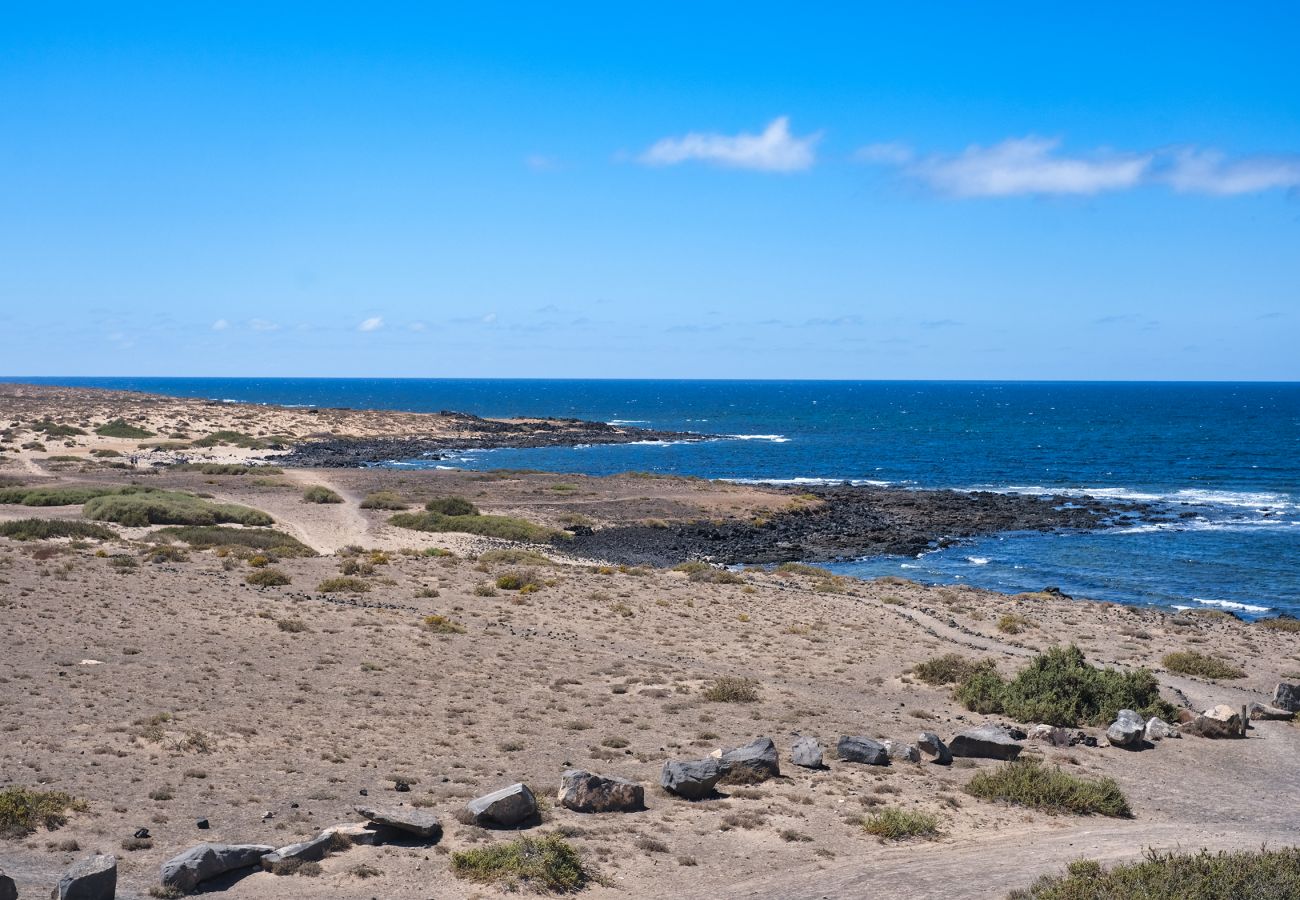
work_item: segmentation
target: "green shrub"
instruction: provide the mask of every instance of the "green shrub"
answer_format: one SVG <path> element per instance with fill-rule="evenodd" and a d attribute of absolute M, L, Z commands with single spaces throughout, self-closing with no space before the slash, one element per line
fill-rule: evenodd
<path fill-rule="evenodd" d="M 308 488 L 304 491 L 303 498 L 304 502 L 323 504 L 339 504 L 345 501 L 338 493 L 325 486 L 316 485 Z"/>
<path fill-rule="evenodd" d="M 1206 849 L 1194 854 L 1171 851 L 1147 850 L 1144 861 L 1118 864 L 1107 870 L 1095 861 L 1081 860 L 1070 863 L 1065 875 L 1043 877 L 1027 890 L 1012 892 L 1011 900 L 1177 900 L 1239 900 L 1243 898 L 1300 898 L 1300 847 L 1286 847 L 1273 850 L 1222 852 L 1212 854 Z"/>
<path fill-rule="evenodd" d="M 105 540 L 115 539 L 119 536 L 110 529 L 96 524 L 73 520 L 48 520 L 32 518 L 0 522 L 0 536 L 22 541 L 61 538 Z"/>
<path fill-rule="evenodd" d="M 389 523 L 395 526 L 433 533 L 453 532 L 474 534 L 514 541 L 544 543 L 555 537 L 563 537 L 568 535 L 519 518 L 487 515 L 447 515 L 435 512 L 399 513 L 389 518 Z"/>
<path fill-rule="evenodd" d="M 519 591 L 532 586 L 535 590 L 537 583 L 536 574 L 527 570 L 518 570 L 504 573 L 498 576 L 495 580 L 496 587 L 503 590 Z"/>
<path fill-rule="evenodd" d="M 194 441 L 192 446 L 208 448 L 220 445 L 231 445 L 248 449 L 267 449 L 276 441 L 270 438 L 260 439 L 246 433 L 230 430 L 219 430 Z"/>
<path fill-rule="evenodd" d="M 776 567 L 775 571 L 779 573 L 821 578 L 829 578 L 834 577 L 834 573 L 824 568 L 796 562 L 785 562 Z"/>
<path fill-rule="evenodd" d="M 23 486 L 0 488 L 0 504 L 20 505 L 36 507 L 51 507 L 83 504 L 94 498 L 122 493 L 127 488 L 88 484 L 67 484 L 42 487 Z"/>
<path fill-rule="evenodd" d="M 425 617 L 423 621 L 426 628 L 434 633 L 445 634 L 460 634 L 465 632 L 465 627 L 445 616 L 437 614 L 432 614 Z"/>
<path fill-rule="evenodd" d="M 591 880 L 576 850 L 556 833 L 539 837 L 523 837 L 513 841 L 492 844 L 486 847 L 454 852 L 451 856 L 451 872 L 458 877 L 478 882 L 495 883 L 512 890 L 522 886 L 538 891 L 561 893 L 579 891 Z"/>
<path fill-rule="evenodd" d="M 187 552 L 181 548 L 163 544 L 152 547 L 142 555 L 151 563 L 176 563 L 188 561 L 189 557 Z"/>
<path fill-rule="evenodd" d="M 1093 780 L 1071 775 L 1062 771 L 1058 767 L 1048 768 L 1032 757 L 1006 763 L 994 769 L 976 774 L 965 787 L 966 793 L 981 799 L 1005 802 L 1053 813 L 1094 814 L 1125 818 L 1133 816 L 1130 807 L 1118 784 L 1110 777 Z"/>
<path fill-rule="evenodd" d="M 484 565 L 504 564 L 511 565 L 520 565 L 518 564 L 549 566 L 556 565 L 549 558 L 534 550 L 513 548 L 488 550 L 478 556 L 478 561 Z"/>
<path fill-rule="evenodd" d="M 140 427 L 132 425 L 121 418 L 116 418 L 95 429 L 95 433 L 101 436 L 115 438 L 144 439 L 155 436 L 155 433 Z"/>
<path fill-rule="evenodd" d="M 1120 709 L 1132 709 L 1145 715 L 1171 719 L 1175 714 L 1174 707 L 1159 697 L 1159 683 L 1152 673 L 1145 669 L 1123 672 L 1108 668 L 1102 669 L 1087 664 L 1081 651 L 1073 645 L 1053 648 L 1037 656 L 1011 681 L 1005 681 L 992 667 L 977 671 L 962 682 L 955 692 L 956 699 L 970 710 L 984 714 L 1002 713 L 1020 722 L 1044 723 L 1059 726 L 1100 725 L 1112 722 Z"/>
<path fill-rule="evenodd" d="M 893 807 L 883 809 L 869 817 L 863 826 L 865 831 L 882 839 L 897 841 L 915 837 L 932 837 L 938 834 L 938 821 L 935 816 L 924 812 L 904 810 L 900 808 Z"/>
<path fill-rule="evenodd" d="M 368 509 L 376 509 L 396 511 L 408 509 L 410 505 L 396 493 L 391 491 L 378 491 L 368 494 L 360 504 L 361 508 Z"/>
<path fill-rule="evenodd" d="M 156 540 L 178 540 L 198 550 L 221 548 L 235 548 L 252 551 L 266 551 L 280 557 L 303 557 L 316 555 L 313 550 L 290 535 L 270 528 L 238 528 L 219 526 L 173 526 L 159 529 L 149 537 Z"/>
<path fill-rule="evenodd" d="M 1000 632 L 1013 635 L 1023 632 L 1026 628 L 1031 627 L 1032 623 L 1028 618 L 1022 615 L 1014 613 L 1008 613 L 1001 616 L 997 623 L 997 627 Z"/>
<path fill-rule="evenodd" d="M 367 592 L 372 588 L 369 583 L 361 579 L 353 577 L 335 577 L 321 582 L 317 587 L 317 591 L 321 593 L 362 593 Z"/>
<path fill-rule="evenodd" d="M 911 671 L 919 680 L 932 685 L 960 684 L 978 673 L 994 670 L 994 661 L 990 659 L 975 660 L 957 653 L 947 653 L 915 665 Z"/>
<path fill-rule="evenodd" d="M 1285 632 L 1300 632 L 1300 619 L 1287 615 L 1259 620 L 1255 624 L 1260 627 L 1271 630 Z"/>
<path fill-rule="evenodd" d="M 44 433 L 49 438 L 78 436 L 88 434 L 82 429 L 75 426 L 54 422 L 48 418 L 32 424 L 33 431 Z"/>
<path fill-rule="evenodd" d="M 276 587 L 291 584 L 291 578 L 281 570 L 269 567 L 260 569 L 248 575 L 245 580 L 248 584 L 259 587 Z"/>
<path fill-rule="evenodd" d="M 85 811 L 85 803 L 64 792 L 32 790 L 18 787 L 0 788 L 0 837 L 20 837 L 32 833 L 40 826 L 52 830 L 66 824 L 68 811 Z"/>
<path fill-rule="evenodd" d="M 717 568 L 703 562 L 692 560 L 674 566 L 672 570 L 685 572 L 691 582 L 719 584 L 745 584 L 743 577 L 726 569 Z"/>
<path fill-rule="evenodd" d="M 84 505 L 83 514 L 88 518 L 101 521 L 109 521 L 128 526 L 140 527 L 153 524 L 198 525 L 210 525 L 232 523 L 254 526 L 272 525 L 273 519 L 264 512 L 236 504 L 215 503 L 188 493 L 141 489 L 134 491 L 93 498 Z"/>
<path fill-rule="evenodd" d="M 119 451 L 107 448 L 93 448 L 90 452 L 91 456 L 99 458 L 119 458 L 123 455 Z"/>
<path fill-rule="evenodd" d="M 480 511 L 473 503 L 466 499 L 458 496 L 447 497 L 430 499 L 425 505 L 425 511 L 440 514 L 444 516 L 480 516 Z"/>
<path fill-rule="evenodd" d="M 230 475 L 235 476 L 253 473 L 260 475 L 273 475 L 284 474 L 280 467 L 265 465 L 233 464 L 201 463 L 177 463 L 168 467 L 168 472 L 197 472 L 204 475 Z"/>
<path fill-rule="evenodd" d="M 1244 671 L 1217 658 L 1194 651 L 1180 651 L 1166 654 L 1162 660 L 1165 668 L 1174 673 L 1194 676 L 1210 679 L 1234 679 L 1246 677 Z"/>
<path fill-rule="evenodd" d="M 705 699 L 714 702 L 729 702 L 742 703 L 755 702 L 759 700 L 758 688 L 759 684 L 755 679 L 731 676 L 722 676 L 715 679 L 703 692 Z"/>

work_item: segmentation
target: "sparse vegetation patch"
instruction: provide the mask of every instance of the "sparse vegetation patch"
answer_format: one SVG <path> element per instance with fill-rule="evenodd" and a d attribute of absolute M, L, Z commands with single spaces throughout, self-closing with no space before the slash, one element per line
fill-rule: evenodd
<path fill-rule="evenodd" d="M 496 843 L 486 847 L 451 853 L 451 870 L 457 877 L 484 883 L 494 883 L 511 890 L 523 887 L 539 892 L 565 893 L 578 891 L 585 887 L 590 878 L 576 850 L 559 835 L 552 834 L 541 837 L 523 837 L 513 841 Z"/>
<path fill-rule="evenodd" d="M 117 534 L 105 526 L 76 520 L 50 520 L 29 518 L 4 522 L 0 522 L 0 535 L 22 541 L 61 538 L 108 540 L 118 538 Z"/>
<path fill-rule="evenodd" d="M 1174 673 L 1194 676 L 1213 680 L 1242 678 L 1246 675 L 1245 671 L 1218 658 L 1195 651 L 1180 651 L 1166 654 L 1162 660 L 1165 668 Z"/>
<path fill-rule="evenodd" d="M 1125 818 L 1133 814 L 1118 784 L 1110 777 L 1094 780 L 1071 775 L 1056 768 L 1049 768 L 1031 757 L 1006 763 L 995 769 L 976 774 L 965 787 L 966 792 L 981 799 L 1000 801 L 1054 813 L 1091 814 Z"/>
<path fill-rule="evenodd" d="M 1165 900 L 1236 900 L 1240 898 L 1281 898 L 1300 897 L 1300 847 L 1211 853 L 1206 849 L 1194 854 L 1149 849 L 1141 862 L 1119 864 L 1108 869 L 1093 860 L 1081 860 L 1070 863 L 1065 875 L 1043 877 L 1027 890 L 1012 892 L 1010 900 Z"/>

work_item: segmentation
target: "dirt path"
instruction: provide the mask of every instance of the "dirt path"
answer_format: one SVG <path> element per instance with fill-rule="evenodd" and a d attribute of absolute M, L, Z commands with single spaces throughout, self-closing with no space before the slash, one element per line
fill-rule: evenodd
<path fill-rule="evenodd" d="M 366 545 L 370 524 L 359 508 L 360 498 L 330 479 L 323 471 L 284 469 L 284 477 L 306 488 L 312 486 L 324 486 L 345 498 L 343 503 L 322 504 L 302 502 L 300 493 L 288 495 L 284 501 L 268 503 L 264 499 L 260 506 L 275 518 L 277 523 L 320 554 L 331 554 L 348 545 Z"/>

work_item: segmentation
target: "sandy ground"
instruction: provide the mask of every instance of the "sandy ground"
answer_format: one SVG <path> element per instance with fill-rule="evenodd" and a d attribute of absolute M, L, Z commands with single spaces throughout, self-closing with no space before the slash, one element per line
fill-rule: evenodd
<path fill-rule="evenodd" d="M 531 595 L 480 590 L 509 566 L 480 564 L 474 557 L 503 543 L 464 535 L 430 535 L 398 529 L 357 501 L 379 486 L 418 500 L 447 493 L 469 494 L 486 509 L 550 522 L 581 509 L 597 524 L 657 517 L 743 516 L 787 499 L 736 486 L 664 479 L 571 479 L 553 476 L 293 470 L 266 476 L 143 475 L 82 463 L 10 463 L 0 474 L 78 481 L 127 479 L 208 493 L 263 509 L 322 556 L 280 561 L 293 584 L 259 590 L 246 585 L 247 565 L 206 552 L 161 565 L 138 558 L 147 529 L 120 529 L 124 539 L 105 548 L 140 560 L 121 569 L 90 546 L 0 540 L 0 614 L 6 641 L 0 660 L 0 784 L 56 787 L 88 801 L 60 830 L 0 844 L 0 866 L 19 881 L 21 896 L 44 896 L 66 866 L 95 848 L 120 856 L 120 897 L 144 897 L 163 860 L 202 840 L 284 844 L 357 816 L 350 808 L 364 788 L 372 801 L 426 804 L 443 818 L 447 834 L 437 846 L 356 847 L 326 860 L 318 877 L 251 875 L 227 886 L 231 898 L 412 898 L 494 896 L 498 889 L 459 881 L 449 873 L 448 852 L 516 836 L 461 825 L 454 816 L 467 799 L 520 779 L 548 798 L 569 765 L 645 782 L 647 811 L 591 817 L 548 805 L 539 833 L 562 831 L 601 877 L 589 896 L 848 898 L 882 893 L 913 897 L 996 897 L 1078 857 L 1132 858 L 1148 847 L 1244 847 L 1292 842 L 1300 822 L 1299 727 L 1258 721 L 1246 741 L 1183 738 L 1140 753 L 1085 747 L 1036 751 L 1073 772 L 1117 778 L 1137 813 L 1131 821 L 1046 815 L 972 799 L 961 788 L 984 761 L 948 767 L 900 763 L 883 770 L 836 762 L 815 773 L 788 764 L 794 734 L 816 735 L 829 748 L 841 733 L 910 740 L 923 728 L 947 737 L 979 718 L 906 673 L 914 663 L 952 650 L 992 658 L 1009 674 L 1037 649 L 1072 640 L 1096 663 L 1155 667 L 1170 649 L 1201 649 L 1243 666 L 1248 677 L 1219 684 L 1159 672 L 1167 698 L 1196 707 L 1267 699 L 1279 678 L 1300 678 L 1300 639 L 1219 616 L 1180 616 L 1039 595 L 1017 597 L 893 581 L 845 582 L 829 593 L 814 578 L 749 572 L 738 585 L 697 584 L 678 571 L 605 568 L 546 549 L 553 564 L 534 566 L 546 586 Z M 697 804 L 675 799 L 655 786 L 665 758 L 696 758 L 761 736 L 772 736 L 783 753 L 783 778 Z M 862 832 L 861 818 L 884 804 L 929 810 L 943 823 L 939 839 L 886 846 Z M 359 596 L 322 595 L 313 588 L 338 572 L 348 546 L 387 550 Z M 718 675 L 746 676 L 760 683 L 757 703 L 710 703 L 701 692 Z M 0 507 L 0 517 L 75 517 L 79 509 Z M 304 504 L 302 489 L 327 484 L 346 499 L 343 504 Z M 421 622 L 430 612 L 450 616 L 466 633 L 434 635 Z M 1026 632 L 1005 636 L 995 621 L 1011 610 L 1031 620 Z M 127 851 L 121 842 L 142 826 L 152 831 L 152 847 Z M 430 546 L 451 549 L 452 557 L 414 555 Z M 411 794 L 393 791 L 398 777 L 414 784 Z M 361 879 L 363 863 L 381 874 Z"/>

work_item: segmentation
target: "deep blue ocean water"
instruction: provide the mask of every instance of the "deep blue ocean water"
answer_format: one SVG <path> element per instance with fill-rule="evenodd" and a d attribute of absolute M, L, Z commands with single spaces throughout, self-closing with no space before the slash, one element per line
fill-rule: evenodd
<path fill-rule="evenodd" d="M 839 570 L 864 575 L 899 574 L 930 583 L 967 583 L 1011 592 L 1053 585 L 1078 596 L 1160 606 L 1221 606 L 1249 616 L 1300 612 L 1300 384 L 1036 383 L 290 379 L 62 378 L 27 380 L 256 402 L 427 411 L 450 409 L 486 416 L 540 415 L 567 416 L 726 436 L 713 442 L 467 452 L 451 460 L 395 460 L 397 465 L 540 469 L 598 475 L 631 470 L 789 483 L 845 480 L 906 486 L 1039 492 L 1064 491 L 1153 500 L 1196 515 L 1176 525 L 1147 525 L 1083 534 L 1004 534 L 913 558 L 878 558 L 837 563 Z"/>

